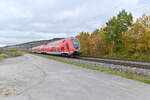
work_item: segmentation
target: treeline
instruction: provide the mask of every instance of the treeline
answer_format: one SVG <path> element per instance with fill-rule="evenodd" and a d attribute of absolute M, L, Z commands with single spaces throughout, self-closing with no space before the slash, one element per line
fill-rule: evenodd
<path fill-rule="evenodd" d="M 105 26 L 99 29 L 94 30 L 92 33 L 86 32 L 81 32 L 77 37 L 80 41 L 81 45 L 81 49 L 82 55 L 91 56 L 97 56 L 110 57 L 123 58 L 142 59 L 149 59 L 150 61 L 150 16 L 144 15 L 139 18 L 135 21 L 133 21 L 133 17 L 131 13 L 129 13 L 124 10 L 122 10 L 122 11 L 118 13 L 119 14 L 113 17 L 109 20 L 107 21 Z"/>

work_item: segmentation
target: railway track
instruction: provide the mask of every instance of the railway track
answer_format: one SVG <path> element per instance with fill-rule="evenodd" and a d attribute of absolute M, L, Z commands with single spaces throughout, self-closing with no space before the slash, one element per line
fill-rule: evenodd
<path fill-rule="evenodd" d="M 133 60 L 124 60 L 108 58 L 107 60 L 107 58 L 103 58 L 91 57 L 78 57 L 78 59 L 90 61 L 104 63 L 112 64 L 117 65 L 121 65 L 131 67 L 133 67 L 145 69 L 150 69 L 150 62 L 149 61 L 145 61 Z"/>
<path fill-rule="evenodd" d="M 129 59 L 117 58 L 110 58 L 102 57 L 98 57 L 86 56 L 81 56 L 81 57 L 94 58 L 104 59 L 113 60 L 119 60 L 126 61 L 137 62 L 150 63 L 150 61 L 141 60 Z"/>
<path fill-rule="evenodd" d="M 67 57 L 53 56 L 53 57 L 64 59 L 68 60 L 66 59 L 82 60 L 91 62 L 100 63 L 104 63 L 109 64 L 118 65 L 126 67 L 132 67 L 137 68 L 146 69 L 150 70 L 150 62 L 149 61 L 145 61 L 131 60 L 116 59 L 108 58 L 109 59 L 105 58 L 90 57 L 81 57 L 71 58 Z M 44 55 L 47 56 L 51 56 L 53 55 Z"/>

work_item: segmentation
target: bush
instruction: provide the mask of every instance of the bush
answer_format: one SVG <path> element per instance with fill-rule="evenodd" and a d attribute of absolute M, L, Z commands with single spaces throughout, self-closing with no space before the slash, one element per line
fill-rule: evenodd
<path fill-rule="evenodd" d="M 0 54 L 4 53 L 3 52 L 3 49 L 0 48 Z"/>
<path fill-rule="evenodd" d="M 24 54 L 16 49 L 10 49 L 6 51 L 5 50 L 5 54 L 6 54 L 10 57 L 14 57 L 21 56 Z"/>
<path fill-rule="evenodd" d="M 10 49 L 6 50 L 0 49 L 0 60 L 2 60 L 6 58 L 16 57 L 21 56 L 24 54 L 23 52 L 19 51 L 16 49 Z"/>

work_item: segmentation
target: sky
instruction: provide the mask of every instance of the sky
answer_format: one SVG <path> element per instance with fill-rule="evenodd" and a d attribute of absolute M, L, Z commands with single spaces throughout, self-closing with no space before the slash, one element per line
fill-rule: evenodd
<path fill-rule="evenodd" d="M 104 26 L 108 19 L 109 19 L 123 9 L 127 9 L 125 10 L 133 14 L 134 18 L 138 18 L 139 17 L 143 14 L 145 14 L 149 15 L 150 13 L 150 0 L 0 0 L 0 46 L 11 45 L 27 42 L 32 41 L 49 39 L 56 38 L 62 38 L 75 36 L 79 34 L 79 32 L 91 32 L 97 28 Z"/>

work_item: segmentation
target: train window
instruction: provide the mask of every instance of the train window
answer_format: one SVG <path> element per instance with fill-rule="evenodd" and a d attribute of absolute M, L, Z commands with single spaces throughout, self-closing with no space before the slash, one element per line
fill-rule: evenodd
<path fill-rule="evenodd" d="M 78 40 L 76 39 L 71 39 L 73 47 L 76 49 L 79 49 L 80 48 L 80 44 Z"/>
<path fill-rule="evenodd" d="M 51 52 L 60 52 L 60 50 L 58 49 L 52 49 Z"/>
<path fill-rule="evenodd" d="M 56 48 L 56 52 L 59 52 L 61 50 L 57 49 Z"/>
<path fill-rule="evenodd" d="M 60 40 L 52 42 L 51 42 L 46 45 L 50 46 L 55 46 L 59 45 L 60 41 Z"/>

